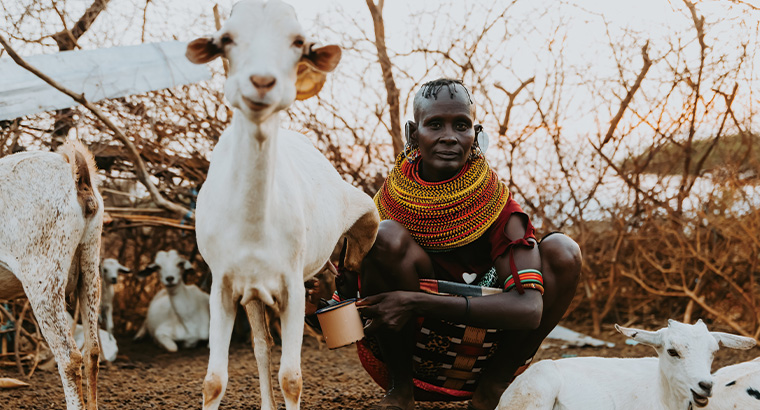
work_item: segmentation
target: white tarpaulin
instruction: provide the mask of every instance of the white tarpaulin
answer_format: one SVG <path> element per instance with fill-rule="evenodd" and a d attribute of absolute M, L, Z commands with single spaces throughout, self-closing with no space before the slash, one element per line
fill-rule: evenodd
<path fill-rule="evenodd" d="M 568 346 L 581 347 L 585 346 L 600 347 L 615 347 L 614 343 L 604 341 L 582 334 L 561 326 L 556 326 L 547 337 L 547 339 L 557 340 L 561 341 L 562 346 Z"/>
<path fill-rule="evenodd" d="M 186 42 L 174 41 L 102 49 L 65 51 L 61 53 L 23 57 L 28 63 L 69 89 L 77 93 L 83 93 L 87 101 L 94 102 L 104 99 L 115 98 L 197 82 L 211 78 L 207 66 L 191 64 L 185 57 Z M 0 120 L 6 120 L 42 112 L 78 105 L 75 101 L 16 64 L 12 59 L 5 57 L 0 62 Z"/>

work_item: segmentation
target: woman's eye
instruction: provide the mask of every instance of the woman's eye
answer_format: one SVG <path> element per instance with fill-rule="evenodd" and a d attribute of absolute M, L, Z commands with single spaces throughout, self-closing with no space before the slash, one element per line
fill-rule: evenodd
<path fill-rule="evenodd" d="M 680 356 L 676 350 L 674 349 L 668 349 L 667 352 L 670 356 L 678 358 Z"/>
<path fill-rule="evenodd" d="M 456 126 L 457 130 L 460 131 L 465 131 L 469 129 L 469 125 L 464 123 L 458 123 Z"/>
<path fill-rule="evenodd" d="M 293 47 L 297 47 L 298 48 L 303 47 L 304 43 L 305 44 L 303 39 L 297 38 L 299 39 L 294 40 L 294 41 L 292 44 Z"/>

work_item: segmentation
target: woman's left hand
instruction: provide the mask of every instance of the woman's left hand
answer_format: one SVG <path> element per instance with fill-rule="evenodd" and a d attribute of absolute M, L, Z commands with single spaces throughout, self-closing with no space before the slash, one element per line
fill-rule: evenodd
<path fill-rule="evenodd" d="M 420 292 L 400 291 L 392 291 L 366 297 L 356 302 L 356 305 L 363 317 L 370 319 L 369 323 L 365 328 L 365 333 L 371 334 L 379 329 L 384 329 L 394 332 L 399 332 L 408 322 L 414 314 L 412 306 L 414 296 Z"/>

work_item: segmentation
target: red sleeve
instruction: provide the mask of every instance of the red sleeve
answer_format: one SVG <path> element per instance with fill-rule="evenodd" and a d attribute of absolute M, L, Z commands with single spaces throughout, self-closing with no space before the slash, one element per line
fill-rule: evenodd
<path fill-rule="evenodd" d="M 534 228 L 527 214 L 525 214 L 520 206 L 513 198 L 510 192 L 508 200 L 497 219 L 489 229 L 489 241 L 491 245 L 491 259 L 494 260 L 507 252 L 516 240 L 533 238 L 535 240 L 535 235 Z M 505 231 L 507 223 L 512 215 L 516 213 L 523 217 L 526 227 L 526 232 L 524 238 L 508 238 Z"/>

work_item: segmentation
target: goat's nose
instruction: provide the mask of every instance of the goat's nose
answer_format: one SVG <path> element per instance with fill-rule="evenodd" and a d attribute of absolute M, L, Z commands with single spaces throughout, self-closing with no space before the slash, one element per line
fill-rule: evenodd
<path fill-rule="evenodd" d="M 276 78 L 273 76 L 265 76 L 251 75 L 250 80 L 256 89 L 261 93 L 267 92 L 273 88 L 276 82 Z"/>
<path fill-rule="evenodd" d="M 710 396 L 712 391 L 713 383 L 712 381 L 702 381 L 697 384 L 706 392 L 706 396 Z"/>
<path fill-rule="evenodd" d="M 166 279 L 167 283 L 171 284 L 172 283 L 174 282 L 174 277 L 167 277 Z"/>

